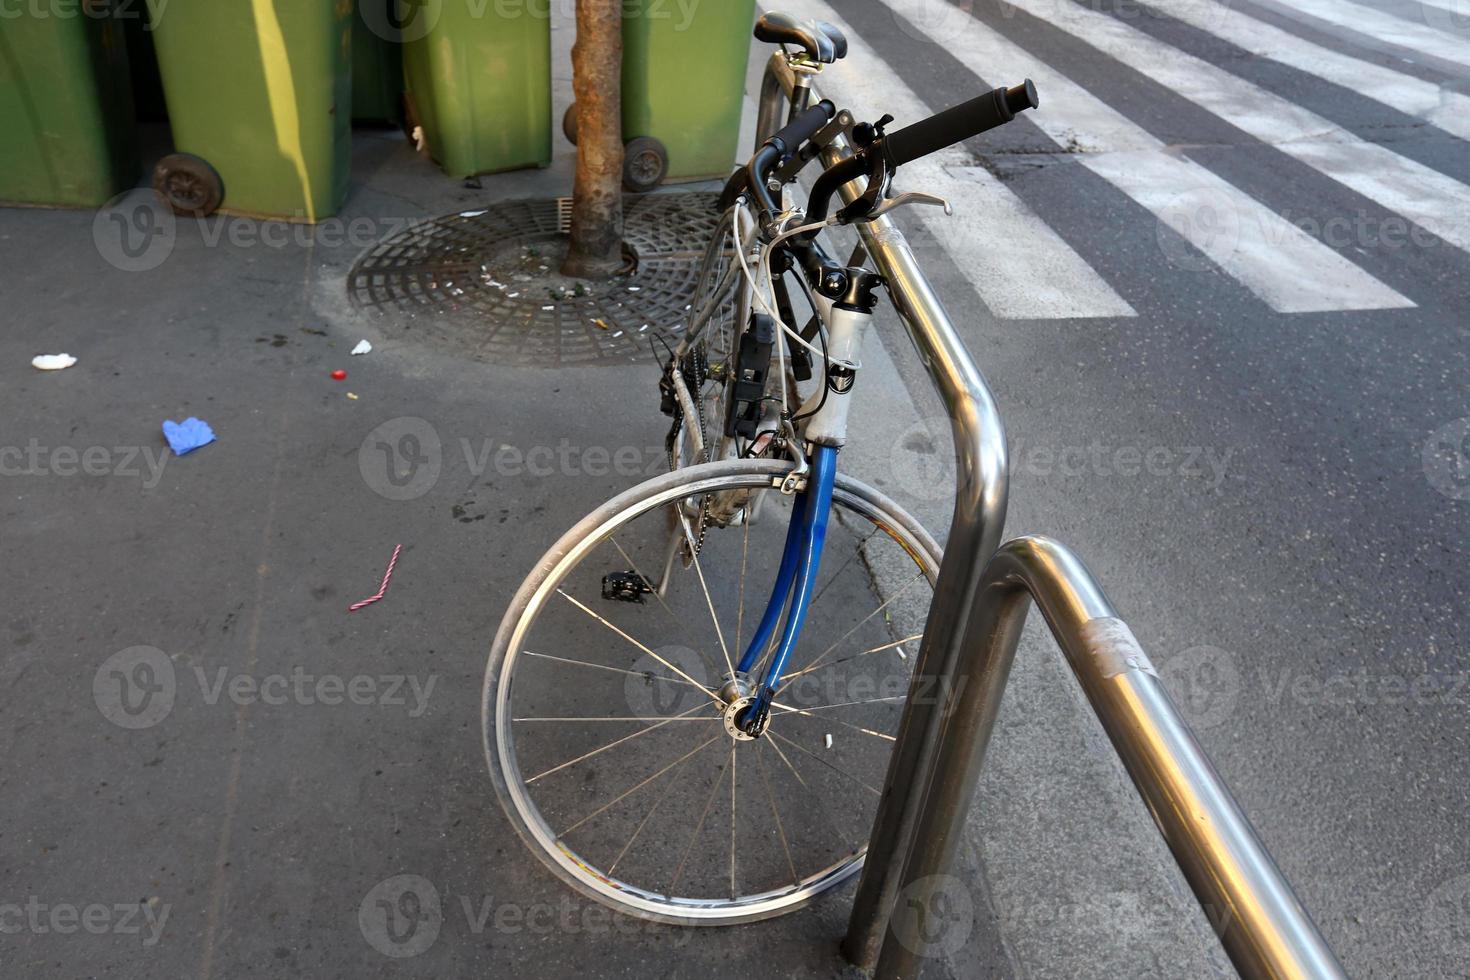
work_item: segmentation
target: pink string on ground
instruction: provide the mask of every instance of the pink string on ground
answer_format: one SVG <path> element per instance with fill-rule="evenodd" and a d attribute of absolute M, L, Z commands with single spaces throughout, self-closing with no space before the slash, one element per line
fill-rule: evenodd
<path fill-rule="evenodd" d="M 403 546 L 399 544 L 395 548 L 388 564 L 379 590 L 375 595 L 349 606 L 348 612 L 354 612 L 381 600 L 384 596 Z"/>

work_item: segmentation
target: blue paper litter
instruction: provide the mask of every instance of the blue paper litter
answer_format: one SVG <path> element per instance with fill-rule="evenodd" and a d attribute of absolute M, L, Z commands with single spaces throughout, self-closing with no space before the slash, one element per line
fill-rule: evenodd
<path fill-rule="evenodd" d="M 162 424 L 162 430 L 173 452 L 178 456 L 182 456 L 196 449 L 215 441 L 216 437 L 209 424 L 195 417 L 190 417 L 181 423 L 176 423 L 171 420 L 165 420 Z"/>

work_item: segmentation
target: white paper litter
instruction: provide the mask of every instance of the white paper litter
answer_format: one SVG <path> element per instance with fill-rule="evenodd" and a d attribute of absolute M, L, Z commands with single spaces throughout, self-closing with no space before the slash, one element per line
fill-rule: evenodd
<path fill-rule="evenodd" d="M 488 212 L 485 210 L 476 210 L 474 211 L 467 211 L 461 212 L 459 216 L 463 218 L 475 218 L 483 215 Z"/>
<path fill-rule="evenodd" d="M 364 355 L 370 353 L 374 348 L 368 340 L 363 339 L 350 351 L 351 355 Z"/>
<path fill-rule="evenodd" d="M 833 739 L 832 734 L 828 733 L 824 735 L 825 743 L 825 748 L 831 750 L 833 743 Z"/>
<path fill-rule="evenodd" d="M 50 355 L 39 355 L 33 358 L 32 364 L 36 369 L 51 371 L 66 369 L 77 363 L 77 358 L 65 353 Z"/>

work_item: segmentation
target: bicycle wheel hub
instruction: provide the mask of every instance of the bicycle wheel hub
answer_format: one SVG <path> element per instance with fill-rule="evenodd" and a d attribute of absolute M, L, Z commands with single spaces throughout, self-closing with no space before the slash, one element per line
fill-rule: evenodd
<path fill-rule="evenodd" d="M 726 675 L 725 682 L 718 692 L 719 696 L 727 703 L 723 715 L 723 722 L 726 733 L 735 741 L 751 741 L 759 736 L 760 730 L 753 733 L 747 732 L 744 727 L 746 720 L 742 717 L 748 709 L 756 703 L 752 687 L 744 674 Z"/>

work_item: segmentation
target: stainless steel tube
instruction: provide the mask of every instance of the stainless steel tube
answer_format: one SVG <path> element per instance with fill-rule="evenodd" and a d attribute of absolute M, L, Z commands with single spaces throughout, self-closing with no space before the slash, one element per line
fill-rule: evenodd
<path fill-rule="evenodd" d="M 1012 540 L 997 552 L 984 574 L 977 602 L 969 684 L 948 689 L 932 778 L 924 795 L 902 874 L 903 903 L 894 909 L 876 966 L 875 980 L 916 978 L 923 956 L 924 916 L 931 911 L 935 893 L 952 866 L 1029 605 L 1034 598 L 1111 741 L 1239 973 L 1248 978 L 1339 978 L 1345 974 L 1175 709 L 1149 661 L 1085 567 L 1068 549 L 1046 538 Z"/>
<path fill-rule="evenodd" d="M 935 698 L 914 695 L 939 689 L 938 684 L 965 684 L 962 651 L 974 648 L 973 603 L 987 557 L 995 551 L 1002 538 L 1008 491 L 1008 463 L 1004 428 L 991 391 L 900 232 L 886 217 L 857 226 L 865 246 L 888 286 L 889 293 L 950 417 L 957 467 L 955 508 L 930 612 L 868 848 L 868 858 L 854 904 L 844 951 L 850 961 L 867 969 L 875 962 L 886 922 L 893 907 L 921 787 L 933 757 L 941 719 Z M 780 54 L 772 57 L 763 83 L 758 130 L 782 117 L 781 102 L 793 89 L 794 79 Z M 846 155 L 847 145 L 840 139 L 823 154 L 828 167 Z M 867 181 L 859 179 L 845 186 L 840 193 L 848 203 L 863 193 Z"/>

